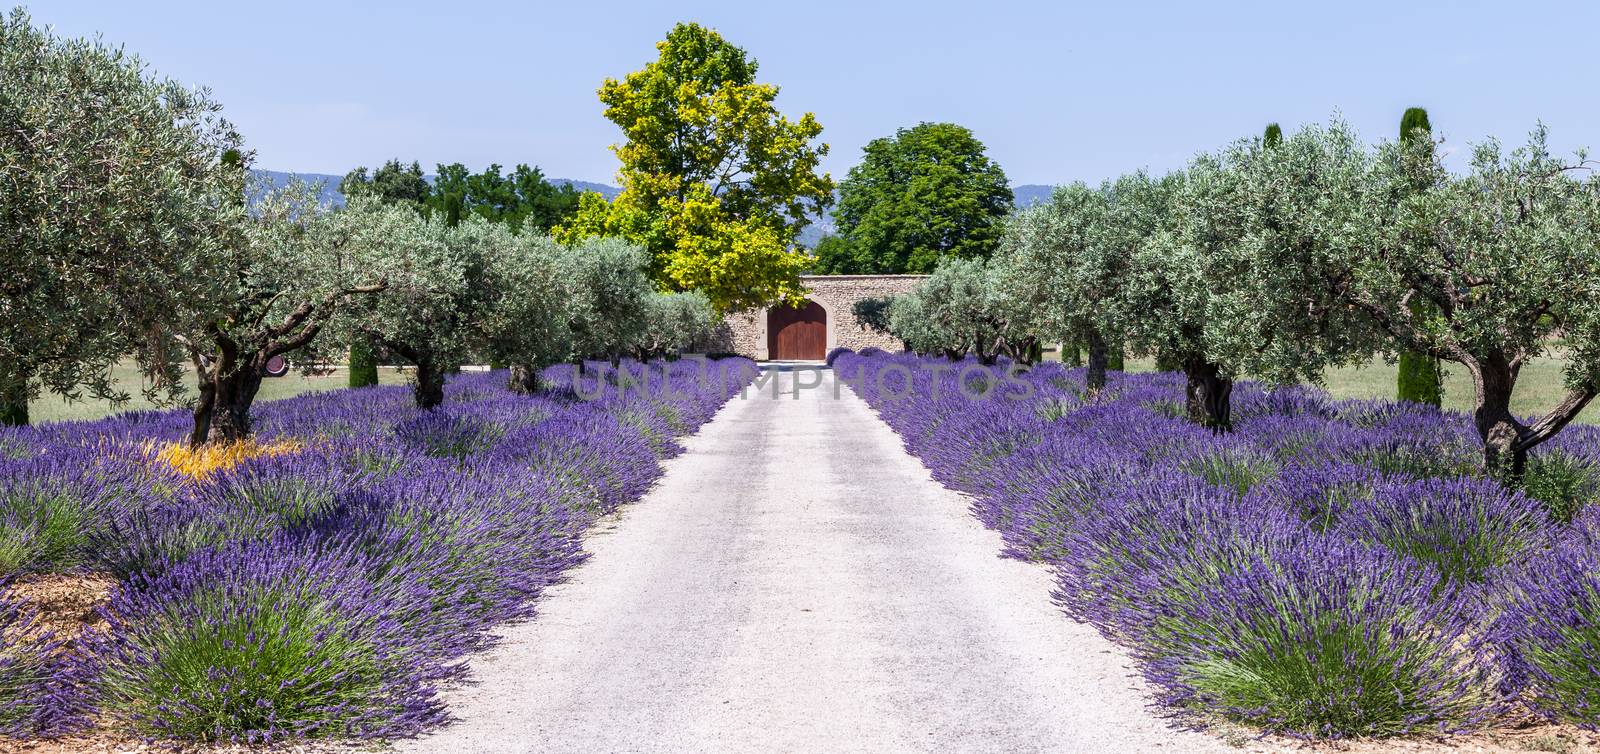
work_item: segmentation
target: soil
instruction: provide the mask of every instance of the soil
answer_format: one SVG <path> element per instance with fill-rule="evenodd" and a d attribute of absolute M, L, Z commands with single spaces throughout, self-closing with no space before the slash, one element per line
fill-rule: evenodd
<path fill-rule="evenodd" d="M 1549 752 L 1553 754 L 1600 754 L 1600 735 L 1574 726 L 1530 722 L 1523 727 L 1499 727 L 1464 736 L 1422 737 L 1373 740 L 1356 739 L 1314 742 L 1276 736 L 1260 737 L 1258 733 L 1241 728 L 1225 730 L 1218 727 L 1210 731 L 1241 752 L 1291 752 L 1305 754 L 1409 754 L 1413 752 L 1443 752 L 1451 754 L 1526 754 L 1530 752 Z"/>
<path fill-rule="evenodd" d="M 24 577 L 11 586 L 9 593 L 24 600 L 38 615 L 37 633 L 52 632 L 57 639 L 70 640 L 86 629 L 102 629 L 106 623 L 96 610 L 108 601 L 117 581 L 108 574 L 90 573 L 86 574 L 47 574 Z"/>

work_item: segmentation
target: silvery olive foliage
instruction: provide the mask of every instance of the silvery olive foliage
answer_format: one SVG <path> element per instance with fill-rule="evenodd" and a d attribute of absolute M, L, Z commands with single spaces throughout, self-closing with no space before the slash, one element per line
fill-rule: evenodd
<path fill-rule="evenodd" d="M 706 294 L 696 291 L 689 292 L 653 293 L 646 299 L 647 327 L 633 350 L 640 360 L 658 357 L 673 356 L 706 340 L 720 320 Z"/>
<path fill-rule="evenodd" d="M 392 256 L 389 260 L 386 289 L 358 304 L 341 308 L 335 324 L 344 343 L 356 338 L 376 345 L 386 360 L 414 365 L 413 381 L 418 405 L 429 409 L 442 402 L 444 372 L 467 361 L 478 347 L 484 321 L 500 290 L 492 283 L 491 260 L 509 255 L 516 238 L 506 229 L 474 216 L 453 229 L 437 218 L 432 220 L 415 211 L 410 214 L 390 213 L 386 219 L 393 224 Z"/>
<path fill-rule="evenodd" d="M 1305 261 L 1340 298 L 1390 338 L 1385 350 L 1409 349 L 1463 365 L 1473 381 L 1476 403 L 1473 415 L 1490 469 L 1520 477 L 1530 450 L 1556 434 L 1600 393 L 1600 187 L 1583 152 L 1566 161 L 1549 152 L 1545 127 L 1538 127 L 1523 147 L 1507 152 L 1493 139 L 1475 146 L 1469 172 L 1450 177 L 1426 144 L 1382 144 L 1376 150 L 1369 173 L 1350 202 L 1350 243 L 1337 244 L 1326 258 Z M 1564 356 L 1567 396 L 1540 417 L 1517 417 L 1509 404 L 1522 366 L 1531 358 L 1552 353 Z"/>
<path fill-rule="evenodd" d="M 239 173 L 223 166 L 223 155 L 240 146 L 240 138 L 207 91 L 190 89 L 150 74 L 140 59 L 96 41 L 62 39 L 36 27 L 20 8 L 0 20 L 0 252 L 5 259 L 0 282 L 0 402 L 16 403 L 47 389 L 67 396 L 129 397 L 110 382 L 108 369 L 192 296 L 192 283 L 226 240 L 216 229 L 233 221 L 240 209 L 227 201 L 241 191 Z"/>
<path fill-rule="evenodd" d="M 889 330 L 911 349 L 920 353 L 939 353 L 955 359 L 970 351 L 985 363 L 992 363 L 999 355 L 1022 356 L 1037 339 L 1025 327 L 1028 309 L 1004 282 L 998 270 L 982 259 L 947 259 L 911 293 L 895 297 L 890 305 Z"/>
<path fill-rule="evenodd" d="M 1059 187 L 1045 203 L 1015 212 L 1009 217 L 999 246 L 991 264 L 999 282 L 1021 306 L 1028 325 L 1043 338 L 1067 340 L 1090 328 L 1100 327 L 1102 310 L 1094 305 L 1094 296 L 1079 286 L 1087 276 L 1077 274 L 1094 252 L 1090 241 L 1094 231 L 1105 221 L 1106 205 L 1103 194 L 1080 182 Z"/>
<path fill-rule="evenodd" d="M 465 222 L 454 231 L 459 242 L 476 244 L 487 263 L 487 297 L 479 325 L 484 351 L 492 361 L 512 366 L 512 389 L 527 392 L 537 389 L 537 369 L 573 358 L 577 325 L 583 300 L 578 295 L 565 249 L 543 234 L 512 235 L 502 223 Z"/>
<path fill-rule="evenodd" d="M 1542 126 L 1523 147 L 1507 153 L 1493 140 L 1476 147 L 1470 169 L 1459 177 L 1444 170 L 1437 146 L 1424 140 L 1367 146 L 1342 121 L 1325 126 L 1310 126 L 1272 145 L 1253 138 L 1195 158 L 1185 171 L 1156 180 L 1134 173 L 1093 191 L 1081 185 L 1060 188 L 1051 202 L 1013 218 L 997 264 L 1041 332 L 1051 335 L 1075 327 L 1096 327 L 1138 352 L 1171 354 L 1188 376 L 1190 416 L 1226 429 L 1232 380 L 1248 374 L 1279 383 L 1318 380 L 1327 368 L 1408 349 L 1461 364 L 1474 381 L 1475 419 L 1489 469 L 1519 477 L 1529 451 L 1558 432 L 1600 393 L 1600 187 L 1583 153 L 1568 161 L 1551 155 Z M 1522 364 L 1550 352 L 1565 356 L 1568 394 L 1542 417 L 1513 416 L 1509 404 Z"/>
<path fill-rule="evenodd" d="M 570 287 L 572 342 L 572 356 L 579 359 L 604 358 L 614 361 L 640 343 L 650 328 L 649 301 L 654 289 L 648 274 L 649 256 L 643 247 L 618 238 L 595 237 L 584 239 L 571 246 L 562 246 L 559 258 L 561 273 Z"/>
<path fill-rule="evenodd" d="M 1364 253 L 1366 239 L 1355 223 L 1361 210 L 1358 200 L 1373 167 L 1373 156 L 1346 124 L 1337 120 L 1326 127 L 1311 125 L 1269 147 L 1258 139 L 1238 142 L 1214 156 L 1200 157 L 1188 172 L 1189 191 L 1183 206 L 1192 208 L 1186 228 L 1189 244 L 1204 249 L 1203 266 L 1208 280 L 1213 282 L 1206 311 L 1205 353 L 1232 373 L 1254 375 L 1282 385 L 1299 381 L 1318 382 L 1327 368 L 1366 359 L 1389 344 L 1364 316 L 1341 301 L 1329 284 L 1329 259 Z"/>

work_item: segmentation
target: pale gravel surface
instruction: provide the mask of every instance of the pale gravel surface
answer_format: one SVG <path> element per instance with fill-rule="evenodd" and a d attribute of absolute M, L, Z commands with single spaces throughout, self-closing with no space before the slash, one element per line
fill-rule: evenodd
<path fill-rule="evenodd" d="M 593 557 L 543 601 L 537 619 L 508 629 L 501 645 L 473 659 L 473 681 L 446 694 L 459 721 L 425 738 L 396 743 L 408 752 L 861 751 L 1238 752 L 1215 737 L 1173 730 L 1147 708 L 1147 698 L 1124 653 L 1089 628 L 1066 619 L 1051 603 L 1051 577 L 1044 567 L 1000 558 L 1001 540 L 970 516 L 965 499 L 934 482 L 888 427 L 848 390 L 819 389 L 774 401 L 769 394 L 732 401 L 687 444 L 655 489 L 587 539 Z"/>

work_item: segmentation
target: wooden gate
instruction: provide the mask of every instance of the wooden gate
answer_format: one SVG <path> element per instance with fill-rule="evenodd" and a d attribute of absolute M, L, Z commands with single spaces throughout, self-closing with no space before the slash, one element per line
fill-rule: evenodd
<path fill-rule="evenodd" d="M 827 337 L 826 312 L 820 304 L 808 300 L 804 305 L 798 308 L 782 305 L 772 307 L 768 313 L 768 358 L 775 360 L 821 360 L 826 357 Z"/>

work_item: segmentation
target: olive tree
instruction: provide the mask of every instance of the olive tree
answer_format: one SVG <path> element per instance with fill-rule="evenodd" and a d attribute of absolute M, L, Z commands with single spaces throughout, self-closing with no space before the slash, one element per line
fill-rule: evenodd
<path fill-rule="evenodd" d="M 631 351 L 642 341 L 649 327 L 648 303 L 654 289 L 648 276 L 649 255 L 644 248 L 618 238 L 599 237 L 585 239 L 570 247 L 563 247 L 560 256 L 562 274 L 571 289 L 571 310 L 572 354 L 581 365 L 584 359 L 604 358 L 616 367 L 622 355 Z"/>
<path fill-rule="evenodd" d="M 698 291 L 685 292 L 653 293 L 645 300 L 646 328 L 634 347 L 635 355 L 642 360 L 653 358 L 674 356 L 709 337 L 719 320 L 708 298 Z"/>
<path fill-rule="evenodd" d="M 27 423 L 27 401 L 46 390 L 74 398 L 85 394 L 120 402 L 130 397 L 111 380 L 111 368 L 188 298 L 194 274 L 223 241 L 214 230 L 242 209 L 225 199 L 242 192 L 240 172 L 224 167 L 223 156 L 238 148 L 240 139 L 207 92 L 151 76 L 139 59 L 96 41 L 61 39 L 36 27 L 20 8 L 0 20 L 0 257 L 0 423 Z M 151 398 L 176 399 L 182 386 L 168 382 L 162 396 L 148 390 Z"/>
<path fill-rule="evenodd" d="M 1082 340 L 1089 348 L 1087 387 L 1097 391 L 1105 386 L 1108 351 L 1103 333 L 1109 322 L 1104 306 L 1106 289 L 1092 281 L 1116 282 L 1103 268 L 1097 233 L 1107 219 L 1108 209 L 1105 194 L 1079 182 L 1057 188 L 1047 202 L 1014 214 L 1007 222 L 1000 246 L 992 263 L 996 284 L 1015 300 L 1020 324 L 1042 337 L 1075 342 Z"/>
<path fill-rule="evenodd" d="M 417 406 L 432 409 L 442 403 L 445 375 L 486 347 L 494 308 L 503 306 L 513 309 L 518 306 L 493 274 L 495 260 L 514 259 L 517 240 L 508 229 L 474 217 L 453 228 L 415 212 L 391 218 L 399 232 L 392 240 L 388 286 L 359 307 L 344 307 L 339 320 L 352 349 L 359 344 L 373 344 L 379 354 L 414 366 L 413 385 Z M 531 337 L 544 323 L 528 323 L 516 337 Z M 533 295 L 520 289 L 515 295 Z"/>
<path fill-rule="evenodd" d="M 297 181 L 277 190 L 259 190 L 247 217 L 225 233 L 225 242 L 193 272 L 190 295 L 179 312 L 161 325 L 161 337 L 154 338 L 141 357 L 161 369 L 161 380 L 168 385 L 181 379 L 180 362 L 185 356 L 198 374 L 199 395 L 194 404 L 191 445 L 239 440 L 252 433 L 250 409 L 271 359 L 292 354 L 308 370 L 328 359 L 327 344 L 317 338 L 349 300 L 383 291 L 397 274 L 406 272 L 401 249 L 413 241 L 412 210 L 359 199 L 338 212 L 318 204 L 316 188 Z"/>
<path fill-rule="evenodd" d="M 1330 294 L 1317 261 L 1351 243 L 1346 229 L 1356 208 L 1344 198 L 1364 181 L 1368 160 L 1361 144 L 1341 123 L 1327 129 L 1311 127 L 1271 145 L 1253 138 L 1194 159 L 1180 179 L 1170 179 L 1168 200 L 1154 204 L 1158 212 L 1170 212 L 1173 224 L 1133 254 L 1131 283 L 1120 303 L 1126 334 L 1139 351 L 1163 353 L 1185 372 L 1186 404 L 1190 418 L 1218 430 L 1230 429 L 1233 380 L 1246 374 L 1282 384 L 1303 380 L 1317 381 L 1327 367 L 1366 357 L 1378 347 L 1370 329 Z"/>
<path fill-rule="evenodd" d="M 1037 342 L 1037 334 L 1028 328 L 1027 309 L 1020 298 L 1012 293 L 988 263 L 980 259 L 948 259 L 910 293 L 895 298 L 890 305 L 889 326 L 891 332 L 913 350 L 922 353 L 941 353 L 951 359 L 959 359 L 970 351 L 983 363 L 992 365 L 1001 354 L 1027 360 Z"/>
<path fill-rule="evenodd" d="M 1530 450 L 1557 434 L 1600 393 L 1600 182 L 1587 175 L 1585 155 L 1564 161 L 1549 152 L 1544 127 L 1538 128 L 1524 147 L 1506 153 L 1495 140 L 1475 146 L 1470 173 L 1452 178 L 1422 141 L 1381 145 L 1352 215 L 1352 242 L 1336 245 L 1321 263 L 1322 283 L 1392 338 L 1395 346 L 1463 365 L 1473 381 L 1475 403 L 1472 419 L 1483 443 L 1486 467 L 1506 480 L 1521 476 Z M 1566 395 L 1544 414 L 1526 419 L 1512 413 L 1510 405 L 1522 367 L 1533 358 L 1552 351 L 1565 354 Z M 1432 171 L 1431 181 L 1418 181 L 1418 169 Z"/>
<path fill-rule="evenodd" d="M 1120 197 L 1115 217 L 1105 230 L 1108 248 L 1121 248 L 1127 256 L 1112 297 L 1107 300 L 1117 330 L 1135 352 L 1160 354 L 1183 369 L 1186 382 L 1186 411 L 1191 420 L 1219 431 L 1231 428 L 1231 393 L 1236 373 L 1208 348 L 1214 294 L 1239 281 L 1213 279 L 1210 269 L 1215 253 L 1240 240 L 1240 219 L 1232 194 L 1237 180 L 1233 170 L 1212 156 L 1201 156 L 1183 173 L 1166 176 L 1151 193 Z"/>
<path fill-rule="evenodd" d="M 580 294 L 569 251 L 542 234 L 514 235 L 505 224 L 474 221 L 462 224 L 452 232 L 459 242 L 474 244 L 488 265 L 484 286 L 488 291 L 478 326 L 485 349 L 492 361 L 510 365 L 509 389 L 528 395 L 539 390 L 538 374 L 542 368 L 572 358 L 576 348 L 577 329 L 583 320 L 581 307 L 585 301 Z"/>

